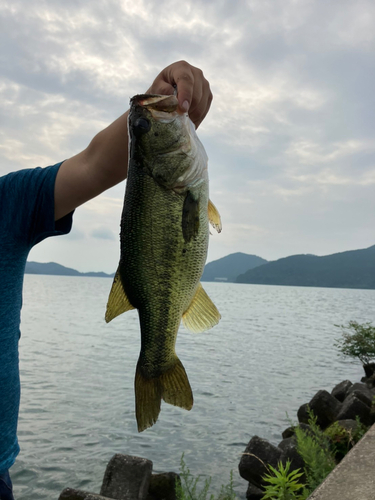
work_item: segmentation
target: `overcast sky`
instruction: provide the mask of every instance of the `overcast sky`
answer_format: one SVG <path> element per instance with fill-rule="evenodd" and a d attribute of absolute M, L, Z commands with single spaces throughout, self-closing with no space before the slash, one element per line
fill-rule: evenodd
<path fill-rule="evenodd" d="M 211 198 L 222 215 L 223 231 L 210 239 L 209 261 L 237 251 L 258 255 L 269 260 L 300 253 L 326 254 L 371 246 L 375 240 L 375 2 L 371 0 L 186 0 L 182 2 L 157 0 L 51 0 L 45 1 L 3 0 L 0 4 L 0 175 L 19 169 L 54 164 L 83 150 L 94 135 L 126 110 L 130 97 L 147 89 L 158 72 L 172 62 L 183 59 L 201 68 L 210 82 L 214 97 L 211 111 L 197 132 L 208 153 Z M 46 240 L 31 251 L 29 259 L 44 262 L 54 261 L 81 271 L 115 271 L 119 255 L 119 225 L 125 187 L 123 183 L 76 210 L 71 235 Z"/>

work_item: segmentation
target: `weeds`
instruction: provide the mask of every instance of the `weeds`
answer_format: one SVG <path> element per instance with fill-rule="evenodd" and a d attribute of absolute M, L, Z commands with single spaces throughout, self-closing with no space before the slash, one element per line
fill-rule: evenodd
<path fill-rule="evenodd" d="M 335 453 L 331 448 L 330 441 L 328 437 L 320 428 L 317 423 L 317 418 L 310 409 L 308 409 L 310 430 L 307 432 L 297 426 L 295 430 L 297 441 L 297 450 L 305 463 L 305 471 L 307 483 L 307 489 L 311 492 L 315 490 L 323 481 L 336 465 L 335 458 Z"/>
<path fill-rule="evenodd" d="M 362 423 L 357 415 L 356 420 L 357 424 L 354 430 L 347 429 L 342 426 L 337 422 L 333 424 L 327 429 L 324 432 L 333 444 L 334 449 L 336 458 L 341 459 L 345 456 L 348 452 L 363 436 L 369 428 Z"/>
<path fill-rule="evenodd" d="M 222 485 L 219 493 L 216 497 L 213 493 L 209 494 L 209 491 L 212 477 L 205 479 L 203 487 L 199 488 L 198 484 L 202 478 L 200 475 L 195 478 L 191 475 L 190 471 L 184 460 L 184 455 L 183 453 L 180 463 L 180 475 L 181 481 L 176 483 L 176 496 L 177 500 L 236 500 L 236 496 L 234 491 L 233 478 L 233 471 L 230 472 L 230 480 L 228 484 Z"/>
<path fill-rule="evenodd" d="M 299 469 L 289 472 L 291 462 L 288 460 L 284 468 L 281 460 L 278 464 L 278 469 L 276 469 L 270 465 L 268 467 L 272 474 L 264 475 L 264 480 L 270 484 L 265 487 L 265 494 L 262 498 L 262 500 L 272 499 L 273 500 L 305 500 L 308 494 L 305 489 L 305 485 L 298 482 L 298 479 L 304 474 L 299 472 Z M 297 493 L 300 489 L 303 492 Z"/>

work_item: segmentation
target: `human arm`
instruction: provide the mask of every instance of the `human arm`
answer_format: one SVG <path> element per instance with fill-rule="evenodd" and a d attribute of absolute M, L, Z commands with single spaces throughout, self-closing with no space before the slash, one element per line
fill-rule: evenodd
<path fill-rule="evenodd" d="M 128 159 L 128 146 L 127 111 L 110 125 L 95 136 L 85 150 L 65 161 L 59 169 L 55 184 L 55 221 L 74 210 L 77 207 L 125 179 L 127 175 Z M 200 69 L 194 67 L 184 61 L 180 61 L 165 68 L 156 78 L 147 92 L 155 94 L 172 94 L 176 85 L 180 109 L 188 112 L 191 119 L 198 128 L 211 106 L 212 96 L 208 82 Z"/>

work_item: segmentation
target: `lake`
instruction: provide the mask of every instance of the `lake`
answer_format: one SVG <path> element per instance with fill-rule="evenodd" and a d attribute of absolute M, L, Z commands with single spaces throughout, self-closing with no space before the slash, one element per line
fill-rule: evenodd
<path fill-rule="evenodd" d="M 247 483 L 239 477 L 237 468 L 242 452 L 254 434 L 279 444 L 283 430 L 289 426 L 288 416 L 295 422 L 297 409 L 321 389 L 330 390 L 345 378 L 357 383 L 364 374 L 361 365 L 339 357 L 333 341 L 342 334 L 335 325 L 354 320 L 362 322 L 375 320 L 375 290 L 363 290 L 291 287 L 213 283 L 203 283 L 204 287 L 223 315 L 220 324 L 206 333 L 192 334 L 181 327 L 177 342 L 176 351 L 185 367 L 194 393 L 194 406 L 190 413 L 163 403 L 157 425 L 138 434 L 134 413 L 134 376 L 140 345 L 138 317 L 136 311 L 127 312 L 107 325 L 103 319 L 112 279 L 94 278 L 26 275 L 21 329 L 20 358 L 22 392 L 19 426 L 20 456 L 11 471 L 17 500 L 55 500 L 66 486 L 99 493 L 107 461 L 116 453 L 135 455 L 153 460 L 154 472 L 178 471 L 182 452 L 192 473 L 212 476 L 213 491 L 229 480 L 230 469 L 234 471 L 235 485 L 239 498 L 245 498 Z"/>

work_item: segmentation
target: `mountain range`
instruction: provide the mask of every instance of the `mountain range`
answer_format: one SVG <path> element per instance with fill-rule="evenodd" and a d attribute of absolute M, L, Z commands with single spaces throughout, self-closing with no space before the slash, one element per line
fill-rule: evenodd
<path fill-rule="evenodd" d="M 319 257 L 309 254 L 295 255 L 269 262 L 257 256 L 238 252 L 209 263 L 205 266 L 201 281 L 219 281 L 256 284 L 323 287 L 346 288 L 375 289 L 375 245 L 365 249 L 348 251 Z M 101 277 L 112 277 L 115 275 L 101 272 L 93 272 L 83 273 L 53 262 L 47 263 L 27 262 L 25 273 L 38 274 Z"/>
<path fill-rule="evenodd" d="M 295 255 L 277 260 L 247 271 L 237 277 L 236 282 L 243 283 L 300 286 L 375 289 L 375 245 L 365 249 L 342 252 L 320 257 L 312 255 Z"/>
<path fill-rule="evenodd" d="M 59 264 L 53 262 L 47 263 L 40 263 L 31 261 L 26 263 L 25 273 L 30 274 L 58 275 L 63 276 L 73 276 L 100 277 L 113 277 L 115 273 L 111 274 L 107 274 L 103 272 L 92 272 L 82 273 L 74 269 L 63 266 Z"/>
<path fill-rule="evenodd" d="M 238 252 L 239 253 L 234 253 L 212 262 L 206 264 L 201 280 L 202 281 L 222 281 L 235 282 L 238 276 L 246 271 L 266 263 L 268 261 L 257 256 Z"/>

